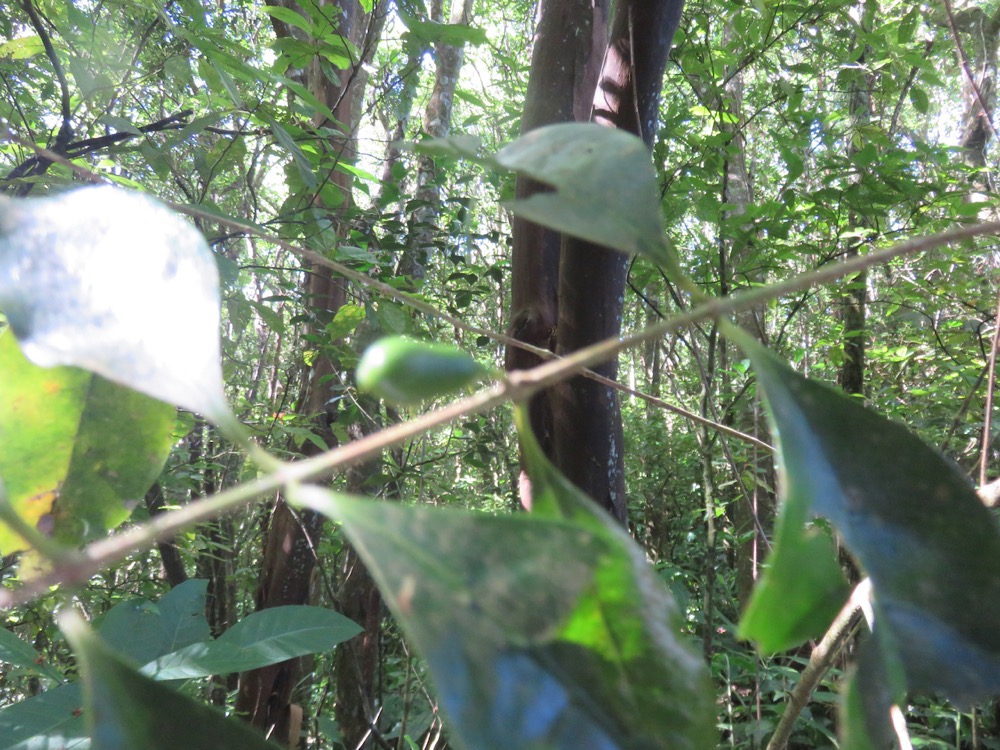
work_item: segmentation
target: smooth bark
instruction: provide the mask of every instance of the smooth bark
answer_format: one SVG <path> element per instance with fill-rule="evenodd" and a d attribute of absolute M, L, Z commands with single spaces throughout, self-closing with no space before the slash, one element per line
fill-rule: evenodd
<path fill-rule="evenodd" d="M 531 68 L 521 128 L 522 134 L 549 124 L 588 120 L 607 37 L 608 0 L 592 3 L 587 0 L 543 0 L 539 3 L 538 22 L 533 47 Z M 511 312 L 510 335 L 535 346 L 556 351 L 557 300 L 561 239 L 559 234 L 515 216 L 513 220 Z M 532 427 L 543 449 L 551 457 L 553 429 L 550 398 L 547 392 L 534 396 L 529 405 Z M 540 363 L 537 356 L 516 348 L 507 348 L 505 365 L 508 370 L 528 369 Z M 519 177 L 515 195 L 522 200 L 543 189 L 538 183 Z M 530 484 L 522 470 L 520 484 L 520 498 L 523 506 L 531 508 Z"/>
<path fill-rule="evenodd" d="M 650 149 L 655 137 L 659 97 L 672 38 L 680 19 L 682 1 L 650 3 L 634 0 L 617 3 L 608 47 L 593 100 L 592 121 L 639 135 Z M 616 390 L 579 376 L 555 387 L 552 394 L 553 450 L 556 465 L 576 484 L 624 524 L 627 516 L 624 476 L 623 428 Z M 629 257 L 618 252 L 567 236 L 562 243 L 558 289 L 557 353 L 566 354 L 603 339 L 620 335 Z M 617 360 L 594 369 L 613 380 L 617 377 Z"/>

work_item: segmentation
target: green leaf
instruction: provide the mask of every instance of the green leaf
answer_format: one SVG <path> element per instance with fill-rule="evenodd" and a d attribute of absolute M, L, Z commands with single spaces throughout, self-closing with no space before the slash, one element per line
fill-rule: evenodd
<path fill-rule="evenodd" d="M 678 636 L 679 615 L 661 582 L 624 531 L 603 525 L 578 494 L 566 495 L 568 485 L 549 468 L 532 475 L 534 489 L 553 499 L 544 501 L 567 509 L 563 517 L 503 516 L 354 500 L 317 487 L 298 488 L 295 500 L 339 520 L 376 578 L 386 602 L 429 664 L 441 703 L 462 746 L 476 750 L 510 748 L 707 748 L 713 745 L 714 706 L 703 662 Z"/>
<path fill-rule="evenodd" d="M 291 68 L 300 68 L 308 66 L 311 60 L 316 57 L 317 51 L 314 43 L 292 37 L 279 37 L 270 44 L 271 49 L 279 54 L 281 61 Z"/>
<path fill-rule="evenodd" d="M 35 35 L 21 37 L 7 41 L 0 45 L 0 58 L 6 58 L 12 60 L 17 60 L 26 59 L 38 54 L 44 53 L 44 44 L 40 36 Z"/>
<path fill-rule="evenodd" d="M 318 184 L 316 176 L 312 169 L 312 165 L 299 146 L 287 131 L 275 121 L 269 121 L 270 128 L 277 141 L 291 156 L 299 177 L 308 188 L 315 188 Z"/>
<path fill-rule="evenodd" d="M 263 653 L 277 655 L 284 659 L 328 650 L 338 643 L 351 638 L 361 632 L 360 626 L 335 611 L 319 607 L 305 606 L 280 606 L 259 611 L 245 618 L 223 633 L 217 642 L 223 642 L 242 649 L 256 649 Z"/>
<path fill-rule="evenodd" d="M 366 319 L 366 312 L 364 306 L 345 304 L 340 307 L 331 322 L 326 326 L 326 330 L 331 340 L 336 341 L 342 339 L 354 331 Z"/>
<path fill-rule="evenodd" d="M 90 746 L 89 731 L 81 711 L 84 702 L 80 683 L 69 683 L 52 689 L 0 709 L 0 750 L 35 750 L 39 748 L 59 748 L 63 750 L 83 750 Z"/>
<path fill-rule="evenodd" d="M 5 332 L 0 335 L 0 475 L 9 504 L 25 522 L 60 541 L 76 544 L 121 524 L 160 472 L 172 448 L 175 408 L 75 367 L 40 368 L 24 358 L 12 334 Z M 0 555 L 27 548 L 24 540 L 7 526 L 0 524 Z"/>
<path fill-rule="evenodd" d="M 101 618 L 97 631 L 101 638 L 121 656 L 139 663 L 146 663 L 162 655 L 211 638 L 210 629 L 204 613 L 208 580 L 192 579 L 174 588 L 156 603 L 141 599 L 135 599 L 117 604 Z"/>
<path fill-rule="evenodd" d="M 271 744 L 241 721 L 227 719 L 223 714 L 142 675 L 120 658 L 99 638 L 93 634 L 78 615 L 69 612 L 60 618 L 60 624 L 80 663 L 85 701 L 85 712 L 94 750 L 174 750 L 182 747 L 188 750 L 214 750 L 229 747 L 245 750 L 275 750 L 276 745 Z"/>
<path fill-rule="evenodd" d="M 159 599 L 157 603 L 161 621 L 160 626 L 165 635 L 164 648 L 169 651 L 185 647 L 190 644 L 208 639 L 211 632 L 205 613 L 207 589 L 209 583 L 207 579 L 189 579 L 173 588 Z"/>
<path fill-rule="evenodd" d="M 232 68 L 225 65 L 224 60 L 220 59 L 214 59 L 211 51 L 203 48 L 202 51 L 206 53 L 206 57 L 209 61 L 210 66 L 215 72 L 218 80 L 229 96 L 230 100 L 236 109 L 243 109 L 244 107 L 241 96 L 235 82 L 231 76 Z"/>
<path fill-rule="evenodd" d="M 533 130 L 502 149 L 495 159 L 502 166 L 553 188 L 552 192 L 539 192 L 526 199 L 515 200 L 506 204 L 514 213 L 539 224 L 626 253 L 641 253 L 670 269 L 676 268 L 676 260 L 665 238 L 656 179 L 649 151 L 640 139 L 624 131 L 592 124 L 573 123 L 548 126 Z"/>
<path fill-rule="evenodd" d="M 24 668 L 56 682 L 62 682 L 62 676 L 55 670 L 45 665 L 43 658 L 34 648 L 12 632 L 0 626 L 0 661 L 18 667 Z"/>
<path fill-rule="evenodd" d="M 140 137 L 143 135 L 142 131 L 128 118 L 120 116 L 105 114 L 99 118 L 102 123 L 113 128 L 117 131 L 123 133 L 128 133 Z"/>
<path fill-rule="evenodd" d="M 476 136 L 467 134 L 456 134 L 443 137 L 427 139 L 412 143 L 399 144 L 401 150 L 412 150 L 416 153 L 437 157 L 459 157 L 468 159 L 478 163 L 486 163 L 478 154 L 482 146 L 482 140 Z"/>
<path fill-rule="evenodd" d="M 486 32 L 482 29 L 463 24 L 447 24 L 430 21 L 421 21 L 415 16 L 408 14 L 397 9 L 398 14 L 408 29 L 409 33 L 427 45 L 461 46 L 465 44 L 476 45 L 484 44 L 487 40 Z"/>
<path fill-rule="evenodd" d="M 830 518 L 871 579 L 876 607 L 875 627 L 882 659 L 901 665 L 907 689 L 941 694 L 964 706 L 1000 692 L 1000 536 L 996 522 L 964 477 L 946 460 L 904 428 L 869 411 L 837 391 L 803 378 L 741 331 L 729 325 L 727 332 L 749 356 L 766 397 L 780 449 L 784 524 L 816 514 Z M 803 564 L 801 558 L 793 556 L 787 562 Z M 773 565 L 764 577 L 776 576 Z"/>
<path fill-rule="evenodd" d="M 155 603 L 142 599 L 134 599 L 118 603 L 101 617 L 97 625 L 97 632 L 108 645 L 121 657 L 140 663 L 150 660 L 164 653 L 165 634 L 161 628 L 159 613 Z"/>
<path fill-rule="evenodd" d="M 833 541 L 828 532 L 814 527 L 806 528 L 798 518 L 791 519 L 792 514 L 783 512 L 779 515 L 773 550 L 760 580 L 740 622 L 739 637 L 754 640 L 763 653 L 777 653 L 801 644 L 823 633 L 846 600 L 848 588 L 838 562 Z"/>
<path fill-rule="evenodd" d="M 74 365 L 158 399 L 196 411 L 219 423 L 232 419 L 223 393 L 219 332 L 220 304 L 216 263 L 198 230 L 150 197 L 108 187 L 82 189 L 42 199 L 0 199 L 0 308 L 6 315 L 28 359 L 41 366 Z"/>
<path fill-rule="evenodd" d="M 244 300 L 248 306 L 253 309 L 269 329 L 278 332 L 284 332 L 285 328 L 285 322 L 281 313 L 273 309 L 268 305 L 252 299 Z"/>
<path fill-rule="evenodd" d="M 157 604 L 134 601 L 119 606 L 106 613 L 101 624 L 101 636 L 119 653 L 140 656 L 143 649 L 155 642 L 157 653 L 181 647 L 209 637 L 209 629 L 204 613 L 207 581 L 193 579 L 180 584 L 162 597 Z M 84 748 L 90 745 L 88 730 L 80 713 L 83 701 L 80 683 L 70 683 L 19 702 L 0 711 L 0 750 L 15 748 L 22 750 L 41 747 Z"/>
<path fill-rule="evenodd" d="M 858 650 L 857 665 L 845 688 L 844 707 L 840 717 L 841 750 L 873 750 L 898 746 L 891 714 L 894 705 L 899 706 L 905 696 L 898 663 L 890 664 L 891 659 L 885 657 L 895 649 L 878 647 L 879 634 L 875 633 L 863 639 Z"/>
<path fill-rule="evenodd" d="M 330 108 L 324 104 L 305 86 L 292 79 L 274 74 L 271 76 L 275 83 L 279 83 L 295 93 L 297 97 L 310 107 L 312 108 L 311 114 L 316 114 L 320 115 L 330 122 L 336 122 L 337 118 Z M 274 123 L 268 121 L 269 126 Z"/>
<path fill-rule="evenodd" d="M 313 25 L 311 21 L 298 12 L 290 8 L 279 6 L 270 6 L 266 5 L 261 7 L 261 10 L 271 16 L 291 26 L 294 26 L 311 35 L 313 30 Z"/>
<path fill-rule="evenodd" d="M 922 88 L 914 86 L 909 90 L 908 94 L 910 101 L 919 114 L 925 114 L 929 111 L 930 105 L 928 94 Z"/>
<path fill-rule="evenodd" d="M 142 672 L 159 680 L 185 679 L 247 671 L 305 655 L 329 651 L 336 645 L 353 637 L 362 631 L 360 626 L 336 612 L 318 607 L 300 606 L 285 606 L 266 609 L 250 615 L 225 632 L 215 641 L 195 643 L 159 658 L 143 667 Z"/>

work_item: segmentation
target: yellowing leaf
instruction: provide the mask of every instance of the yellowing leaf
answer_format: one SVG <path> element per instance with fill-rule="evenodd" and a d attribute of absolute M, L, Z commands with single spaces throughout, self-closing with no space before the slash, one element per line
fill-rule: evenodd
<path fill-rule="evenodd" d="M 159 473 L 172 447 L 173 407 L 74 367 L 41 368 L 26 361 L 10 331 L 0 336 L 0 477 L 9 503 L 25 522 L 55 539 L 75 545 L 123 522 Z M 23 538 L 0 523 L 0 555 L 26 548 Z"/>

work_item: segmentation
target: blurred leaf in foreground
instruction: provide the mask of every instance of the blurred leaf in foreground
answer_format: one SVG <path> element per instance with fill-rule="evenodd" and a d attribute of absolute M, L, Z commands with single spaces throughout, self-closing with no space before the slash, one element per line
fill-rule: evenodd
<path fill-rule="evenodd" d="M 905 689 L 940 694 L 965 707 L 1000 691 L 1000 530 L 965 478 L 939 454 L 900 425 L 880 417 L 835 390 L 802 377 L 744 333 L 730 326 L 727 332 L 749 356 L 766 398 L 780 448 L 782 506 L 778 542 L 759 589 L 762 603 L 755 597 L 741 632 L 749 638 L 766 634 L 766 619 L 784 617 L 779 594 L 770 599 L 766 588 L 791 572 L 778 566 L 795 565 L 795 575 L 816 576 L 804 566 L 829 566 L 827 561 L 787 552 L 786 547 L 805 543 L 793 531 L 815 514 L 830 519 L 873 582 L 878 667 L 872 671 L 891 677 L 898 668 L 905 679 Z"/>
<path fill-rule="evenodd" d="M 714 706 L 705 666 L 679 634 L 680 616 L 663 585 L 625 532 L 594 509 L 529 443 L 533 483 L 545 512 L 538 515 L 501 516 L 356 500 L 316 487 L 300 487 L 295 500 L 340 521 L 378 582 L 388 604 L 430 666 L 442 704 L 458 741 L 469 750 L 615 748 L 708 748 L 714 744 Z"/>

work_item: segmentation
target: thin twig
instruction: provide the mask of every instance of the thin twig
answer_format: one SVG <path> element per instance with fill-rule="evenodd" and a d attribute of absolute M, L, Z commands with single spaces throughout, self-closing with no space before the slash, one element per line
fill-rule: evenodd
<path fill-rule="evenodd" d="M 796 719 L 808 702 L 813 692 L 823 677 L 830 669 L 850 637 L 860 623 L 860 614 L 870 595 L 871 587 L 870 579 L 866 578 L 857 585 L 845 605 L 833 621 L 827 632 L 813 650 L 808 663 L 793 691 L 787 701 L 785 710 L 765 750 L 785 750 Z"/>
<path fill-rule="evenodd" d="M 719 422 L 704 417 L 700 415 L 651 395 L 631 388 L 599 374 L 587 368 L 582 373 L 585 377 L 634 397 L 639 398 L 667 411 L 677 414 L 692 422 L 706 426 L 717 432 L 729 435 L 770 453 L 774 453 L 776 449 L 771 445 L 752 435 L 740 431 Z"/>
<path fill-rule="evenodd" d="M 70 93 L 64 70 L 41 17 L 30 0 L 25 0 L 22 4 L 30 19 L 33 27 L 41 40 L 47 56 L 52 66 L 60 92 L 60 112 L 63 122 L 56 142 L 60 149 L 65 146 L 72 137 L 71 119 L 72 117 Z"/>
<path fill-rule="evenodd" d="M 280 465 L 272 474 L 180 508 L 126 532 L 97 541 L 65 561 L 60 561 L 50 573 L 32 580 L 16 591 L 0 590 L 0 611 L 26 603 L 59 584 L 80 585 L 106 566 L 122 560 L 133 551 L 147 548 L 158 540 L 252 502 L 255 498 L 289 484 L 315 479 L 376 456 L 385 450 L 461 417 L 482 412 L 508 401 L 522 401 L 540 390 L 616 356 L 619 352 L 650 340 L 659 339 L 697 321 L 730 315 L 779 297 L 834 280 L 902 256 L 983 235 L 1000 233 L 1000 221 L 961 227 L 934 235 L 908 240 L 897 245 L 816 269 L 766 287 L 752 288 L 724 298 L 714 298 L 627 337 L 606 339 L 559 359 L 545 362 L 529 370 L 510 372 L 502 382 L 466 398 L 309 459 Z M 352 277 L 368 278 L 319 255 L 281 241 L 281 245 L 318 263 L 345 270 Z"/>
<path fill-rule="evenodd" d="M 992 441 L 992 417 L 996 378 L 995 372 L 1000 341 L 1000 292 L 998 292 L 997 305 L 994 320 L 994 329 L 987 373 L 988 377 L 987 383 L 986 402 L 984 409 L 984 419 L 980 460 L 979 485 L 984 487 L 988 482 L 988 476 L 989 458 Z"/>

